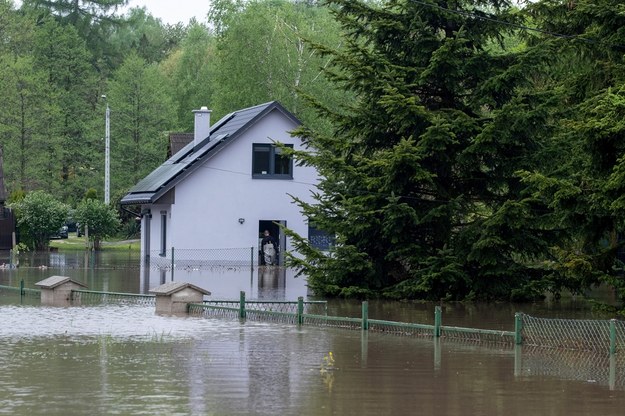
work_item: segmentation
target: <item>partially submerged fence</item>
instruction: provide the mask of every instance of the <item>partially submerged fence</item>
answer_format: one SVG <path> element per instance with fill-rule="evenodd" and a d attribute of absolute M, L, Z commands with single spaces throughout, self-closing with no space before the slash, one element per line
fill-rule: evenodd
<path fill-rule="evenodd" d="M 368 315 L 368 302 L 362 302 L 362 312 L 360 317 L 348 317 L 328 316 L 327 301 L 304 301 L 301 296 L 297 301 L 246 300 L 245 292 L 241 292 L 239 300 L 207 300 L 200 304 L 189 304 L 188 313 L 197 316 L 253 320 L 299 325 L 359 330 L 403 336 L 410 336 L 454 339 L 479 343 L 496 343 L 509 346 L 516 345 L 614 354 L 625 351 L 625 322 L 617 320 L 582 320 L 539 318 L 520 313 L 515 314 L 514 331 L 507 331 L 447 326 L 442 324 L 442 307 L 435 306 L 434 323 L 410 323 L 372 319 Z M 83 305 L 110 303 L 149 305 L 155 305 L 155 295 L 150 295 L 80 290 L 72 290 L 71 295 L 72 300 Z M 41 290 L 25 288 L 22 281 L 20 287 L 4 286 L 0 285 L 0 295 L 17 296 L 34 300 L 40 296 Z"/>
<path fill-rule="evenodd" d="M 255 267 L 258 263 L 258 256 L 257 249 L 253 247 L 237 248 L 209 249 L 186 249 L 173 247 L 165 251 L 150 251 L 148 256 L 146 256 L 146 262 L 152 268 L 163 270 L 185 270 L 189 271 L 200 270 L 209 270 L 215 267 Z"/>
<path fill-rule="evenodd" d="M 8 296 L 19 297 L 21 301 L 26 298 L 35 300 L 40 298 L 42 292 L 38 289 L 26 288 L 25 289 L 23 280 L 22 280 L 19 287 L 0 285 L 0 295 L 4 296 Z"/>
<path fill-rule="evenodd" d="M 454 338 L 479 342 L 497 342 L 512 345 L 517 341 L 521 339 L 521 335 L 511 331 L 504 331 L 446 326 L 442 325 L 442 310 L 438 305 L 435 309 L 435 324 L 427 324 L 409 323 L 372 319 L 368 318 L 368 302 L 362 302 L 362 317 L 341 317 L 315 313 L 306 306 L 301 296 L 298 300 L 299 305 L 296 311 L 287 311 L 250 308 L 246 305 L 244 310 L 232 304 L 228 307 L 206 303 L 189 305 L 189 314 L 210 317 L 214 316 L 266 321 L 322 327 L 329 327 L 356 330 L 365 330 L 403 336 L 417 336 Z"/>
<path fill-rule="evenodd" d="M 625 322 L 616 319 L 606 320 L 581 320 L 537 318 L 521 313 L 522 337 L 522 344 L 526 345 L 588 351 L 605 352 L 608 348 L 610 353 L 625 352 Z"/>
<path fill-rule="evenodd" d="M 259 312 L 278 313 L 294 313 L 297 309 L 300 302 L 294 301 L 254 300 L 246 300 L 245 296 L 245 292 L 241 292 L 240 300 L 207 300 L 202 304 L 215 310 L 220 310 L 225 312 L 230 311 L 233 316 L 246 316 L 246 311 L 253 313 Z M 83 305 L 104 304 L 108 303 L 129 304 L 146 305 L 150 306 L 155 304 L 155 295 L 145 294 L 136 294 L 83 290 L 72 290 L 72 300 Z M 327 301 L 303 301 L 303 307 L 306 312 L 314 313 L 327 314 Z M 220 315 L 227 316 L 227 312 Z"/>
<path fill-rule="evenodd" d="M 25 252 L 9 251 L 6 256 L 0 255 L 0 263 L 5 263 L 5 269 L 54 267 L 61 268 L 105 268 L 109 267 L 135 269 L 139 268 L 141 262 L 153 269 L 170 271 L 174 270 L 179 271 L 210 270 L 214 268 L 247 267 L 253 267 L 259 266 L 258 247 L 246 247 L 203 249 L 170 248 L 164 251 L 154 250 L 145 253 L 129 250 L 127 261 L 116 256 L 114 264 L 109 264 L 106 257 L 94 251 L 86 250 L 78 255 L 66 256 L 54 252 L 44 257 L 39 256 L 37 252 Z M 143 253 L 144 259 L 140 258 Z"/>

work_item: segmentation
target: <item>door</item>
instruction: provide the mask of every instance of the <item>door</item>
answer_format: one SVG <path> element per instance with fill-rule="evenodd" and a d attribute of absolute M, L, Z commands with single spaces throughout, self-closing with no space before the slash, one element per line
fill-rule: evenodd
<path fill-rule="evenodd" d="M 286 236 L 281 231 L 280 226 L 286 227 L 286 220 L 259 220 L 258 235 L 258 243 L 259 265 L 265 265 L 262 251 L 261 242 L 264 236 L 264 232 L 268 231 L 271 236 L 275 239 L 278 247 L 277 254 L 275 257 L 275 265 L 284 265 L 284 250 L 286 246 Z"/>

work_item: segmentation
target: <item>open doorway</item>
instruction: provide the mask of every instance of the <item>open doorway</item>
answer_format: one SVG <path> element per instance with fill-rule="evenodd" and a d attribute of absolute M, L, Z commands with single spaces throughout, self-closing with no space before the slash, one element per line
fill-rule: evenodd
<path fill-rule="evenodd" d="M 275 239 L 277 246 L 277 252 L 274 258 L 274 265 L 284 265 L 284 252 L 286 245 L 286 236 L 281 231 L 280 226 L 286 226 L 286 220 L 259 220 L 258 235 L 258 243 L 259 265 L 266 265 L 262 250 L 261 244 L 265 229 Z"/>

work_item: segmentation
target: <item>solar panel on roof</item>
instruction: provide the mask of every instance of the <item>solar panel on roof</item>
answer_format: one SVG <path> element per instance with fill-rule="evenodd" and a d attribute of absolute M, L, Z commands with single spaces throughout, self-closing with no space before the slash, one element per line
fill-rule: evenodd
<path fill-rule="evenodd" d="M 122 200 L 123 204 L 138 203 L 149 203 L 156 192 L 169 183 L 183 171 L 193 165 L 196 160 L 200 159 L 223 140 L 238 133 L 260 114 L 272 106 L 281 107 L 276 101 L 266 103 L 231 113 L 221 119 L 210 129 L 212 138 L 208 141 L 203 140 L 200 147 L 196 147 L 196 143 L 192 141 L 134 186 Z"/>

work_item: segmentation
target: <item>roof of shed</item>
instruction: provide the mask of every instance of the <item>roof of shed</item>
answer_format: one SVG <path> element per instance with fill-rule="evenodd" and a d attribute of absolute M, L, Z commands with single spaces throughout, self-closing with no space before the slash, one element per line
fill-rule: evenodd
<path fill-rule="evenodd" d="M 212 295 L 209 291 L 187 282 L 169 282 L 153 289 L 149 291 L 158 296 L 168 296 L 172 294 L 180 291 L 187 288 L 190 288 L 199 292 L 205 295 Z"/>
<path fill-rule="evenodd" d="M 70 282 L 82 287 L 87 287 L 87 285 L 81 282 L 74 280 L 67 276 L 51 276 L 34 284 L 44 289 L 52 289 L 65 283 Z"/>
<path fill-rule="evenodd" d="M 136 184 L 121 201 L 121 205 L 144 204 L 153 203 L 198 166 L 198 162 L 225 143 L 235 139 L 265 115 L 275 109 L 280 111 L 297 124 L 301 123 L 296 117 L 275 100 L 267 103 L 236 111 L 227 115 L 221 119 L 210 128 L 210 137 L 203 139 L 196 147 L 193 140 L 175 153 L 165 162 Z"/>

